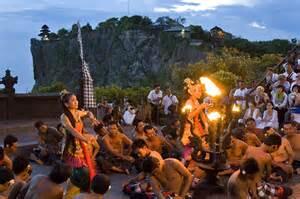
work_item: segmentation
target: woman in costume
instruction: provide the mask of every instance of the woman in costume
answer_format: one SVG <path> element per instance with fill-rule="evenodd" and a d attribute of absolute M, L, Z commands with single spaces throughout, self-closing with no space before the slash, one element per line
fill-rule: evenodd
<path fill-rule="evenodd" d="M 92 155 L 88 147 L 90 141 L 88 137 L 84 135 L 83 129 L 84 125 L 82 119 L 83 117 L 87 117 L 91 120 L 92 124 L 97 125 L 98 121 L 95 118 L 91 112 L 78 110 L 78 102 L 76 96 L 71 93 L 65 92 L 61 94 L 61 98 L 63 109 L 63 113 L 61 116 L 61 122 L 67 131 L 66 140 L 63 156 L 64 161 L 74 169 L 85 167 L 89 168 L 90 179 L 92 180 L 95 175 L 95 165 L 92 159 Z"/>

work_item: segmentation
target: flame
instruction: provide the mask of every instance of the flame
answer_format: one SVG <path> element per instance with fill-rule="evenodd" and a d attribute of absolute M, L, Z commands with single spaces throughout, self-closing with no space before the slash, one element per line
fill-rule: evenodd
<path fill-rule="evenodd" d="M 182 112 L 184 112 L 182 113 L 189 112 L 192 110 L 192 105 L 188 104 L 187 104 L 182 108 Z"/>
<path fill-rule="evenodd" d="M 221 91 L 220 90 L 209 78 L 205 77 L 201 77 L 200 80 L 201 83 L 204 84 L 206 91 L 207 94 L 213 97 L 221 95 Z"/>
<path fill-rule="evenodd" d="M 210 121 L 215 121 L 221 118 L 221 114 L 218 112 L 210 112 L 207 116 Z"/>
<path fill-rule="evenodd" d="M 238 105 L 234 104 L 232 108 L 232 112 L 237 112 L 235 113 L 240 112 L 240 107 Z"/>

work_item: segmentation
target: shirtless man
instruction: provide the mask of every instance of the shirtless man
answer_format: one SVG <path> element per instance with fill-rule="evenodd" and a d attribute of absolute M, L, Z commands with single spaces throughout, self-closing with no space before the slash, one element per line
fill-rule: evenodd
<path fill-rule="evenodd" d="M 11 185 L 13 181 L 14 177 L 12 171 L 9 169 L 4 167 L 0 167 L 0 199 L 7 199 L 11 188 Z"/>
<path fill-rule="evenodd" d="M 254 158 L 250 158 L 242 162 L 240 169 L 234 172 L 229 179 L 227 186 L 228 194 L 228 198 L 233 199 L 244 199 L 249 198 L 250 194 L 255 195 L 256 195 L 256 188 L 255 183 L 253 186 L 253 181 L 254 181 L 259 172 L 259 167 L 257 162 Z"/>
<path fill-rule="evenodd" d="M 285 133 L 285 137 L 289 142 L 292 148 L 294 153 L 294 157 L 293 166 L 296 170 L 299 175 L 300 171 L 300 134 L 297 133 L 297 123 L 295 122 L 286 122 L 283 127 L 284 133 Z"/>
<path fill-rule="evenodd" d="M 157 159 L 159 162 L 159 167 L 161 167 L 163 163 L 163 159 L 159 153 L 155 151 L 150 150 L 145 141 L 146 140 L 140 139 L 138 139 L 134 141 L 132 147 L 134 153 L 137 154 L 138 159 L 136 161 L 138 162 L 136 162 L 138 169 L 138 171 L 141 170 L 142 166 L 140 163 L 143 163 L 143 160 L 148 157 L 152 157 Z M 136 184 L 138 183 L 143 184 L 143 179 L 144 181 L 146 176 L 144 172 L 140 172 L 137 176 L 125 182 L 123 186 L 127 186 L 130 184 Z"/>
<path fill-rule="evenodd" d="M 57 163 L 53 168 L 49 175 L 48 176 L 42 175 L 38 175 L 34 176 L 30 182 L 26 186 L 23 190 L 25 192 L 21 195 L 25 195 L 24 199 L 42 199 L 40 198 L 47 199 L 62 199 L 63 197 L 63 186 L 59 185 L 64 182 L 70 177 L 71 173 L 71 168 L 65 164 L 59 163 Z"/>
<path fill-rule="evenodd" d="M 12 169 L 12 161 L 4 152 L 4 150 L 1 146 L 0 148 L 0 166 L 3 166 L 9 168 L 7 169 Z"/>
<path fill-rule="evenodd" d="M 73 199 L 101 199 L 105 198 L 103 196 L 110 188 L 110 181 L 108 177 L 108 176 L 101 174 L 100 175 L 96 175 L 93 179 L 91 183 L 91 193 L 82 193 L 74 197 L 76 198 Z"/>
<path fill-rule="evenodd" d="M 278 150 L 272 153 L 271 152 L 272 160 L 273 173 L 271 178 L 278 179 L 283 182 L 287 181 L 289 176 L 291 176 L 293 172 L 292 164 L 294 156 L 294 153 L 292 148 L 289 142 L 286 138 L 282 137 L 281 140 L 281 144 Z M 264 128 L 264 135 L 267 136 L 273 134 L 277 134 L 277 132 L 271 127 L 268 127 Z"/>
<path fill-rule="evenodd" d="M 149 125 L 148 125 L 144 127 L 144 131 L 147 138 L 146 141 L 148 146 L 151 150 L 156 151 L 164 156 L 163 152 L 165 152 L 167 151 L 163 149 L 167 149 L 167 150 L 169 153 L 172 147 L 163 137 L 159 136 L 153 127 Z M 166 156 L 168 156 L 167 154 Z M 164 148 L 165 147 L 167 148 Z"/>
<path fill-rule="evenodd" d="M 181 162 L 176 159 L 170 158 L 164 160 L 160 166 L 158 159 L 152 158 L 153 157 L 149 157 L 144 160 L 143 165 L 143 172 L 147 174 L 150 179 L 150 183 L 152 187 L 154 192 L 159 199 L 163 199 L 166 198 L 162 195 L 162 191 L 166 191 L 177 194 L 179 196 L 176 198 L 184 198 L 188 192 L 190 188 L 192 180 L 192 176 L 190 172 L 184 166 Z"/>
<path fill-rule="evenodd" d="M 146 136 L 144 130 L 144 126 L 145 126 L 143 121 L 141 120 L 137 120 L 133 123 L 135 123 L 135 127 L 133 137 L 134 140 L 139 139 L 146 139 Z"/>
<path fill-rule="evenodd" d="M 4 153 L 6 156 L 7 157 L 12 161 L 16 155 L 17 154 L 18 144 L 18 140 L 15 136 L 11 135 L 7 135 L 4 139 Z"/>
<path fill-rule="evenodd" d="M 250 146 L 254 146 L 258 147 L 262 144 L 261 143 L 257 136 L 256 135 L 245 130 L 246 129 L 242 127 L 238 127 L 238 128 L 233 129 L 233 134 L 235 134 L 234 137 L 240 140 L 241 140 Z"/>
<path fill-rule="evenodd" d="M 104 147 L 107 153 L 105 159 L 110 162 L 115 169 L 115 171 L 123 172 L 128 173 L 128 169 L 129 165 L 126 164 L 130 164 L 135 160 L 129 155 L 131 152 L 131 148 L 132 142 L 125 134 L 121 134 L 118 129 L 117 123 L 113 121 L 111 121 L 108 126 L 108 131 L 109 133 L 103 137 L 103 141 Z M 120 167 L 126 167 L 124 168 L 119 170 L 116 168 L 122 168 Z"/>
<path fill-rule="evenodd" d="M 261 179 L 266 178 L 267 180 L 271 173 L 272 167 L 272 159 L 270 153 L 277 151 L 281 144 L 281 138 L 279 135 L 275 134 L 271 134 L 265 138 L 263 143 L 260 147 L 256 147 L 248 146 L 248 148 L 244 157 L 244 159 L 253 158 L 257 161 L 258 164 L 260 169 L 259 174 L 257 179 L 257 183 L 261 181 Z"/>
<path fill-rule="evenodd" d="M 238 129 L 234 129 L 231 138 L 231 142 L 226 150 L 227 163 L 232 167 L 230 168 L 236 169 L 234 170 L 238 169 L 241 163 L 241 161 L 247 150 L 248 146 L 246 143 L 239 139 L 234 136 L 240 132 L 236 132 L 238 131 L 242 131 L 242 129 L 236 128 Z"/>
<path fill-rule="evenodd" d="M 256 129 L 256 124 L 254 119 L 252 118 L 248 118 L 245 123 L 246 125 L 246 133 L 251 133 L 257 136 L 261 142 L 264 140 L 264 136 L 262 130 L 261 130 L 257 128 Z"/>

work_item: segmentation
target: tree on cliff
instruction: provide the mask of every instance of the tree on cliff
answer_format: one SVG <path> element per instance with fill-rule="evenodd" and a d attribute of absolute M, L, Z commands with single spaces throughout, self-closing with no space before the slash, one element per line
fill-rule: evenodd
<path fill-rule="evenodd" d="M 59 30 L 58 30 L 57 34 L 59 38 L 67 38 L 69 34 L 68 30 L 64 28 L 63 28 Z"/>
<path fill-rule="evenodd" d="M 40 34 L 37 36 L 40 36 L 43 41 L 49 40 L 49 35 L 50 31 L 48 26 L 45 24 L 41 27 Z"/>

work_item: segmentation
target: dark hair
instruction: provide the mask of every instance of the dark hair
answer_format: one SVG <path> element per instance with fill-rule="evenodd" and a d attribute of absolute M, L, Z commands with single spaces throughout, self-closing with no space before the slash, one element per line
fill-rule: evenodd
<path fill-rule="evenodd" d="M 267 136 L 266 136 L 263 143 L 269 146 L 270 146 L 274 145 L 279 146 L 281 145 L 281 136 L 280 136 L 277 134 L 272 134 Z"/>
<path fill-rule="evenodd" d="M 74 127 L 75 129 L 76 121 L 74 117 L 68 108 L 69 107 L 66 107 L 65 103 L 68 103 L 71 97 L 75 95 L 76 94 L 70 93 L 65 93 L 67 94 L 63 94 L 61 98 L 62 108 L 63 106 L 63 112 L 65 115 L 69 120 L 73 128 Z M 75 145 L 75 141 L 74 136 L 69 133 L 67 133 L 66 136 L 66 147 L 64 148 L 68 148 L 68 146 L 72 144 Z M 74 152 L 75 152 L 75 147 L 73 148 Z"/>
<path fill-rule="evenodd" d="M 253 118 L 249 118 L 248 119 L 247 118 L 245 122 L 246 124 L 250 121 L 256 122 L 255 121 L 255 119 Z"/>
<path fill-rule="evenodd" d="M 108 126 L 115 125 L 119 126 L 117 125 L 119 124 L 115 121 L 109 121 L 108 124 Z"/>
<path fill-rule="evenodd" d="M 91 183 L 91 190 L 95 193 L 104 195 L 102 194 L 105 194 L 109 189 L 110 185 L 110 181 L 109 177 L 103 174 L 100 174 L 96 175 L 93 179 Z"/>
<path fill-rule="evenodd" d="M 279 85 L 275 88 L 282 88 L 283 91 L 285 91 L 285 89 L 283 85 Z"/>
<path fill-rule="evenodd" d="M 75 127 L 76 121 L 72 114 L 69 110 L 65 105 L 65 103 L 68 103 L 71 97 L 76 95 L 72 93 L 67 93 L 65 94 L 61 97 L 61 100 L 63 108 L 63 113 L 66 115 L 70 122 L 73 127 Z"/>
<path fill-rule="evenodd" d="M 21 156 L 16 156 L 18 157 L 14 158 L 13 163 L 13 167 L 12 169 L 14 173 L 15 174 L 17 175 L 24 171 L 28 166 L 29 165 L 29 161 L 28 159 Z"/>
<path fill-rule="evenodd" d="M 264 127 L 263 132 L 265 135 L 267 132 L 268 131 L 274 127 L 269 126 L 265 126 L 267 127 Z"/>
<path fill-rule="evenodd" d="M 245 133 L 243 129 L 241 128 L 236 128 L 232 130 L 232 136 L 240 140 L 244 140 L 243 139 L 245 135 Z"/>
<path fill-rule="evenodd" d="M 4 152 L 3 147 L 0 146 L 0 160 L 3 160 L 4 158 Z"/>
<path fill-rule="evenodd" d="M 57 184 L 60 184 L 66 181 L 71 175 L 71 167 L 66 164 L 59 162 L 57 162 L 53 167 L 49 175 L 48 175 L 51 181 Z"/>
<path fill-rule="evenodd" d="M 299 124 L 295 121 L 286 121 L 284 124 L 284 125 L 289 124 L 290 124 L 294 127 L 297 127 L 298 125 Z"/>
<path fill-rule="evenodd" d="M 155 88 L 160 87 L 160 85 L 158 84 L 156 84 L 152 87 Z"/>
<path fill-rule="evenodd" d="M 300 86 L 296 84 L 294 85 L 293 85 L 292 89 L 290 90 L 292 90 L 296 87 L 297 87 L 299 91 L 300 87 Z"/>
<path fill-rule="evenodd" d="M 89 172 L 88 168 L 83 167 L 81 168 L 74 168 L 72 171 L 72 175 L 71 173 L 70 179 L 71 183 L 79 188 L 83 192 L 88 192 L 90 187 L 90 183 Z"/>
<path fill-rule="evenodd" d="M 14 179 L 14 176 L 11 170 L 5 167 L 0 167 L 0 184 L 2 185 L 8 182 L 13 179 Z"/>
<path fill-rule="evenodd" d="M 174 118 L 174 120 L 173 118 L 169 124 L 172 125 L 174 125 L 177 121 L 181 122 L 180 121 L 178 118 Z"/>
<path fill-rule="evenodd" d="M 133 124 L 133 126 L 134 124 L 137 129 L 138 124 L 141 122 L 143 122 L 143 120 L 138 119 L 134 119 Z"/>
<path fill-rule="evenodd" d="M 247 159 L 243 162 L 242 163 L 240 167 L 241 174 L 243 175 L 250 174 L 250 175 L 259 172 L 259 167 L 257 162 L 254 158 L 250 158 L 248 159 Z"/>
<path fill-rule="evenodd" d="M 44 122 L 39 120 L 40 121 L 35 122 L 34 127 L 35 125 L 35 128 L 39 129 L 42 125 L 46 125 L 45 124 Z"/>
<path fill-rule="evenodd" d="M 111 115 L 113 114 L 107 114 L 102 118 L 104 119 L 102 119 L 105 124 L 107 124 L 114 120 L 113 116 Z"/>
<path fill-rule="evenodd" d="M 16 137 L 12 135 L 7 135 L 4 139 L 4 147 L 6 148 L 7 147 L 11 147 L 14 143 L 18 142 L 18 141 L 17 137 Z"/>
<path fill-rule="evenodd" d="M 59 123 L 56 127 L 57 130 L 59 130 L 59 128 L 64 127 L 62 123 Z"/>
<path fill-rule="evenodd" d="M 147 173 L 151 173 L 158 167 L 157 162 L 158 160 L 156 158 L 150 157 L 146 157 L 148 158 L 145 158 L 143 162 L 142 167 L 143 172 Z"/>
<path fill-rule="evenodd" d="M 141 148 L 146 147 L 144 146 L 148 147 L 146 141 L 142 139 L 138 139 L 134 141 L 132 145 L 132 150 L 134 151 Z"/>
<path fill-rule="evenodd" d="M 102 129 L 104 125 L 101 123 L 99 124 L 94 126 L 94 128 L 93 128 L 96 133 L 100 132 Z"/>
<path fill-rule="evenodd" d="M 153 126 L 150 125 L 146 125 L 144 128 L 144 132 L 146 132 L 148 130 L 153 129 Z"/>

